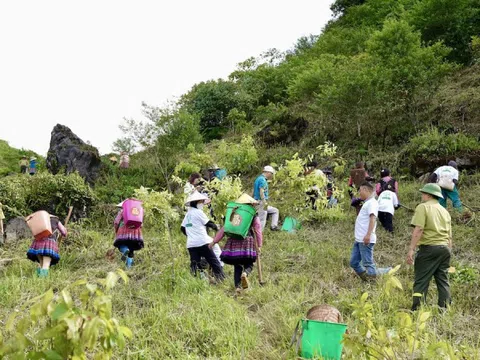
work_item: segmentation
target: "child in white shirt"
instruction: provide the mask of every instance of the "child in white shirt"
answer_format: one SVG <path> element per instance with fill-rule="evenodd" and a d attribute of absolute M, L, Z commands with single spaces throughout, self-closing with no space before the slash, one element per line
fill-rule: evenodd
<path fill-rule="evenodd" d="M 384 229 L 393 234 L 393 218 L 395 210 L 399 207 L 399 202 L 396 193 L 389 190 L 385 190 L 378 197 L 378 218 L 380 222 Z"/>

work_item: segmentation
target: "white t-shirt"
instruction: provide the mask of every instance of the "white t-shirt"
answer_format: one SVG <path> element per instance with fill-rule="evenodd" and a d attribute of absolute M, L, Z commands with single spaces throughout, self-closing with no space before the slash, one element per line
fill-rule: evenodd
<path fill-rule="evenodd" d="M 436 169 L 434 173 L 438 176 L 438 178 L 444 177 L 448 177 L 452 179 L 453 180 L 457 180 L 457 182 L 459 178 L 459 174 L 458 170 L 451 166 L 447 166 L 449 165 L 445 166 L 442 166 Z"/>
<path fill-rule="evenodd" d="M 368 231 L 369 224 L 370 220 L 370 215 L 372 214 L 378 217 L 378 202 L 373 195 L 371 198 L 365 201 L 357 217 L 355 225 L 355 242 L 363 242 L 363 240 Z M 370 239 L 370 243 L 376 243 L 376 218 L 375 223 Z"/>
<path fill-rule="evenodd" d="M 395 210 L 394 207 L 399 205 L 397 204 L 399 204 L 397 195 L 393 192 L 389 190 L 385 190 L 379 195 L 378 200 L 378 211 L 380 212 L 384 212 L 389 213 L 393 215 Z"/>
<path fill-rule="evenodd" d="M 211 243 L 213 240 L 208 234 L 205 225 L 210 221 L 206 215 L 203 211 L 196 208 L 190 207 L 186 214 L 181 226 L 185 227 L 187 235 L 187 248 L 198 247 Z"/>

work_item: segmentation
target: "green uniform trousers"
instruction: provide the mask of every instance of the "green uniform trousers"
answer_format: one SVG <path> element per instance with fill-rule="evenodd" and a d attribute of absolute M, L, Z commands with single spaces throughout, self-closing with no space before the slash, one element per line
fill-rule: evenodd
<path fill-rule="evenodd" d="M 415 258 L 414 268 L 415 278 L 413 289 L 414 294 L 419 292 L 424 296 L 420 297 L 413 297 L 413 303 L 412 310 L 416 310 L 420 305 L 422 299 L 425 301 L 430 281 L 434 276 L 438 291 L 438 305 L 444 308 L 451 302 L 450 289 L 448 279 L 448 270 L 450 266 L 451 252 L 447 246 L 439 245 L 423 245 L 420 246 Z"/>

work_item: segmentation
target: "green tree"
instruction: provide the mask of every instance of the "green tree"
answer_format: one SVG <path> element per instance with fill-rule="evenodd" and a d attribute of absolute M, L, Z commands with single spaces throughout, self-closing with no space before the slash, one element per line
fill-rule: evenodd
<path fill-rule="evenodd" d="M 156 170 L 160 176 L 160 180 L 170 189 L 170 180 L 175 170 L 175 166 L 180 160 L 183 154 L 191 145 L 195 148 L 199 146 L 203 143 L 200 131 L 200 126 L 198 116 L 190 114 L 184 110 L 177 107 L 171 107 L 161 108 L 147 105 L 144 102 L 142 112 L 148 122 L 136 121 L 132 119 L 126 121 L 122 128 L 127 137 L 136 145 L 143 148 L 142 157 L 142 162 L 144 166 L 152 168 Z"/>
<path fill-rule="evenodd" d="M 449 59 L 464 64 L 469 64 L 472 59 L 472 55 L 470 44 L 472 36 L 480 35 L 480 2 L 477 0 L 457 0 L 453 1 L 443 0 L 423 0 L 415 3 L 415 5 L 407 15 L 409 22 L 422 32 L 422 40 L 429 44 L 441 41 L 453 51 L 449 54 Z"/>
<path fill-rule="evenodd" d="M 204 135 L 206 140 L 210 140 L 220 138 L 227 130 L 226 118 L 231 109 L 237 107 L 238 101 L 236 94 L 237 91 L 236 86 L 233 82 L 220 79 L 215 81 L 202 82 L 193 86 L 191 90 L 181 98 L 180 103 L 184 109 L 193 114 L 198 115 L 200 122 L 200 129 Z"/>

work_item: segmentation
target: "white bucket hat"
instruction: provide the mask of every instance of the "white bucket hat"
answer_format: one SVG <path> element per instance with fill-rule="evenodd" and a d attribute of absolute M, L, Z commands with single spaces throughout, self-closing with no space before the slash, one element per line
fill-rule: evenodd
<path fill-rule="evenodd" d="M 269 172 L 273 174 L 277 173 L 276 172 L 275 169 L 271 166 L 267 165 L 269 166 L 265 166 L 263 170 L 265 172 Z"/>
<path fill-rule="evenodd" d="M 199 201 L 205 201 L 210 199 L 205 195 L 196 191 L 190 195 L 185 202 L 185 204 L 188 204 L 192 202 Z"/>

